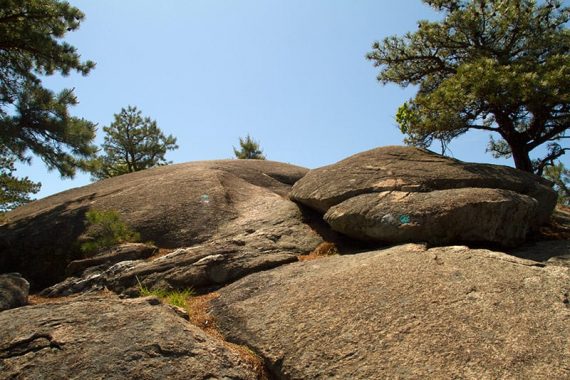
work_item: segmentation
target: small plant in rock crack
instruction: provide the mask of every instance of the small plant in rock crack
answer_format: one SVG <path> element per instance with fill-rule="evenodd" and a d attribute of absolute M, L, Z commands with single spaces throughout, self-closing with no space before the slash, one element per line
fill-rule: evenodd
<path fill-rule="evenodd" d="M 138 287 L 139 293 L 141 297 L 152 296 L 159 298 L 162 302 L 179 307 L 186 309 L 188 309 L 188 299 L 196 294 L 193 289 L 173 290 L 167 290 L 158 288 L 154 289 L 150 289 L 142 284 L 137 277 Z"/>
<path fill-rule="evenodd" d="M 85 214 L 87 226 L 91 240 L 85 242 L 81 244 L 81 250 L 86 253 L 89 254 L 124 243 L 131 242 L 136 242 L 140 240 L 140 234 L 132 230 L 126 223 L 122 221 L 118 212 L 111 210 L 107 211 L 91 210 Z"/>
<path fill-rule="evenodd" d="M 195 295 L 193 289 L 184 289 L 179 291 L 172 291 L 168 292 L 165 298 L 166 302 L 172 305 L 180 307 L 187 309 L 187 299 Z"/>

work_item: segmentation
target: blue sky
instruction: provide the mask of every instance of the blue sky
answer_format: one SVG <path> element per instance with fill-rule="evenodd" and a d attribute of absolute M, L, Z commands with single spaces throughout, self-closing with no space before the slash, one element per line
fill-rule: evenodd
<path fill-rule="evenodd" d="M 377 71 L 365 57 L 373 42 L 387 36 L 416 30 L 417 20 L 438 18 L 437 14 L 419 0 L 382 1 L 374 0 L 103 0 L 77 0 L 69 1 L 87 15 L 79 30 L 68 35 L 65 40 L 77 47 L 83 58 L 95 61 L 98 65 L 89 76 L 49 77 L 44 83 L 50 89 L 74 88 L 80 102 L 71 112 L 99 124 L 100 133 L 96 141 L 102 142 L 102 126 L 112 123 L 113 115 L 128 105 L 137 106 L 144 114 L 155 120 L 163 131 L 178 138 L 179 149 L 168 154 L 167 158 L 175 162 L 231 158 L 239 137 L 249 134 L 260 143 L 268 159 L 314 168 L 333 163 L 350 155 L 379 146 L 402 144 L 403 137 L 397 129 L 394 117 L 397 107 L 415 93 L 413 88 L 402 89 L 396 86 L 381 86 L 375 79 Z M 38 198 L 91 182 L 88 174 L 78 174 L 74 180 L 62 180 L 57 172 L 49 172 L 37 157 L 31 166 L 20 167 L 18 173 L 43 183 Z M 484 152 L 489 134 L 472 132 L 451 145 L 453 155 L 460 160 L 511 164 L 509 160 L 497 161 Z"/>

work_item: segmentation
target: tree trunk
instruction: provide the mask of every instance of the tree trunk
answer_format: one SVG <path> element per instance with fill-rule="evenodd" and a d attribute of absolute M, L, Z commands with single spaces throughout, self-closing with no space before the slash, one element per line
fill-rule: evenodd
<path fill-rule="evenodd" d="M 529 155 L 529 152 L 524 142 L 520 142 L 516 143 L 511 141 L 507 141 L 511 149 L 512 155 L 516 168 L 525 171 L 533 173 L 534 172 L 532 162 Z"/>
<path fill-rule="evenodd" d="M 509 119 L 504 113 L 498 112 L 493 113 L 499 126 L 499 132 L 510 148 L 511 152 L 516 168 L 527 172 L 534 173 L 532 162 L 529 155 L 530 150 L 527 146 L 527 142 L 522 134 L 517 132 L 511 119 Z"/>

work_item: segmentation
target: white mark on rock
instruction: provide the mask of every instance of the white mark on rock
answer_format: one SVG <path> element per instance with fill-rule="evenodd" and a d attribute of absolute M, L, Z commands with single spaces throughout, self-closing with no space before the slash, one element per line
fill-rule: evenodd
<path fill-rule="evenodd" d="M 224 257 L 222 254 L 217 254 L 213 255 L 210 255 L 203 258 L 194 263 L 194 265 L 206 265 L 212 262 L 223 261 Z"/>
<path fill-rule="evenodd" d="M 381 218 L 381 222 L 382 224 L 399 225 L 399 223 L 397 219 L 391 214 L 386 214 Z"/>

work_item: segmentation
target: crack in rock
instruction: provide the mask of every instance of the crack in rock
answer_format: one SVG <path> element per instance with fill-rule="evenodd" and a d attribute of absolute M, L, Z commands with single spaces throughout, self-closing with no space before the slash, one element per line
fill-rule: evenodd
<path fill-rule="evenodd" d="M 160 345 L 155 343 L 145 347 L 145 351 L 150 357 L 154 357 L 159 356 L 173 358 L 187 357 L 191 357 L 196 356 L 195 352 L 188 350 L 181 350 L 179 351 L 165 348 Z"/>
<path fill-rule="evenodd" d="M 40 333 L 35 333 L 27 338 L 16 341 L 0 349 L 0 358 L 5 359 L 25 355 L 31 352 L 37 352 L 44 349 L 49 348 L 60 350 L 63 350 L 62 344 L 53 339 L 53 338 L 50 334 Z"/>

